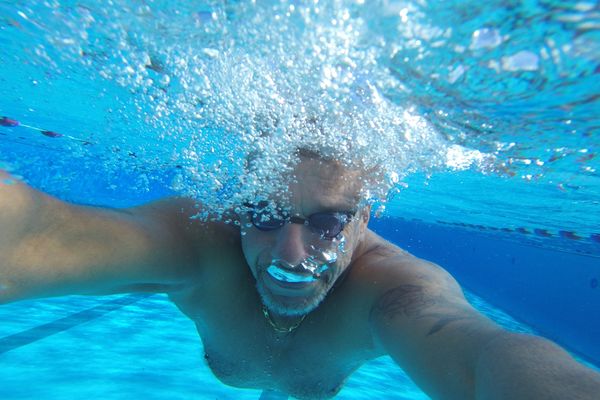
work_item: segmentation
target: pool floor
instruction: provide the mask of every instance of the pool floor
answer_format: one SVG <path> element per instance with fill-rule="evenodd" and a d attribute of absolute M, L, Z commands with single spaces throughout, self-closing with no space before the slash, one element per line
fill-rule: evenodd
<path fill-rule="evenodd" d="M 191 321 L 181 314 L 165 295 L 137 296 L 131 294 L 105 297 L 74 296 L 16 303 L 0 307 L 0 320 L 5 321 L 0 327 L 0 398 L 13 400 L 38 399 L 55 400 L 101 398 L 105 400 L 143 398 L 148 400 L 165 399 L 258 399 L 261 391 L 238 389 L 223 384 L 214 377 L 204 362 L 202 344 Z M 370 399 L 374 398 L 429 399 L 387 356 L 367 363 L 352 375 L 336 399 Z"/>

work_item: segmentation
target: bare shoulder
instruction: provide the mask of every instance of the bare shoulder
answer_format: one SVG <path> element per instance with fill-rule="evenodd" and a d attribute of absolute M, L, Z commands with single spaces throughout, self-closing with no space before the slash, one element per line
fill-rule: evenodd
<path fill-rule="evenodd" d="M 477 330 L 490 327 L 487 320 L 468 303 L 460 286 L 450 273 L 437 264 L 417 257 L 378 237 L 375 242 L 379 244 L 371 254 L 362 269 L 363 273 L 361 280 L 368 283 L 371 323 L 379 329 L 393 326 L 396 333 L 404 332 L 407 336 L 425 338 L 434 336 L 441 337 L 440 333 L 445 333 L 454 330 L 447 327 L 473 327 Z"/>
<path fill-rule="evenodd" d="M 432 262 L 417 257 L 386 240 L 372 233 L 369 238 L 372 250 L 366 253 L 361 265 L 362 272 L 371 284 L 375 301 L 386 295 L 390 296 L 394 293 L 426 293 L 430 295 L 443 293 L 447 296 L 457 296 L 462 297 L 462 290 L 454 278 L 442 267 Z"/>
<path fill-rule="evenodd" d="M 227 246 L 239 238 L 239 231 L 234 225 L 221 222 L 221 218 L 208 214 L 198 202 L 190 198 L 175 197 L 164 199 L 130 209 L 128 211 L 145 219 L 149 222 L 157 223 L 175 236 L 177 240 L 181 241 L 191 248 L 201 249 Z"/>
<path fill-rule="evenodd" d="M 225 254 L 232 253 L 231 248 L 241 248 L 239 228 L 235 224 L 222 222 L 223 220 L 234 219 L 227 215 L 219 217 L 208 213 L 197 201 L 187 198 L 167 198 L 161 200 L 128 210 L 128 211 L 146 221 L 151 227 L 149 231 L 158 231 L 162 241 L 172 242 L 169 247 L 174 252 L 173 259 L 186 254 L 189 260 L 195 260 L 187 265 L 184 275 L 186 282 L 190 285 L 195 285 L 199 279 L 202 280 L 204 273 L 213 266 L 215 259 L 223 259 Z"/>
<path fill-rule="evenodd" d="M 390 355 L 423 388 L 441 398 L 470 398 L 470 388 L 471 374 L 481 348 L 492 338 L 501 332 L 498 326 L 474 309 L 467 301 L 460 286 L 448 272 L 434 263 L 419 258 L 404 251 L 397 251 L 388 256 L 379 258 L 370 268 L 374 290 L 371 297 L 370 325 L 374 341 L 382 352 Z"/>

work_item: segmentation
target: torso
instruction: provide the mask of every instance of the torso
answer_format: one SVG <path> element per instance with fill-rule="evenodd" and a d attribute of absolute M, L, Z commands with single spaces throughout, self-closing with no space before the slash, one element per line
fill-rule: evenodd
<path fill-rule="evenodd" d="M 338 392 L 347 377 L 365 362 L 381 355 L 372 341 L 369 323 L 369 315 L 374 295 L 365 282 L 365 267 L 401 250 L 372 234 L 372 250 L 353 264 L 341 284 L 333 290 L 318 308 L 309 314 L 299 327 L 290 333 L 283 334 L 275 332 L 263 315 L 261 302 L 254 286 L 254 280 L 240 250 L 221 257 L 202 277 L 203 284 L 171 294 L 171 298 L 182 311 L 195 322 L 204 345 L 206 361 L 213 372 L 221 381 L 231 386 L 278 390 L 298 398 L 330 398 Z"/>

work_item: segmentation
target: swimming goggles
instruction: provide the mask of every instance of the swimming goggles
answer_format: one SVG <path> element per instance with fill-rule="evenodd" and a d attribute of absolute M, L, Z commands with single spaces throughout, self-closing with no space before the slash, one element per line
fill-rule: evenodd
<path fill-rule="evenodd" d="M 326 239 L 331 240 L 336 238 L 350 221 L 356 212 L 348 211 L 324 212 L 319 212 L 312 214 L 306 218 L 295 216 L 290 216 L 286 213 L 274 213 L 268 209 L 266 202 L 261 202 L 257 205 L 254 205 L 246 203 L 245 206 L 251 209 L 248 214 L 254 227 L 262 231 L 270 231 L 279 229 L 288 223 L 302 224 L 309 227 L 311 231 Z"/>

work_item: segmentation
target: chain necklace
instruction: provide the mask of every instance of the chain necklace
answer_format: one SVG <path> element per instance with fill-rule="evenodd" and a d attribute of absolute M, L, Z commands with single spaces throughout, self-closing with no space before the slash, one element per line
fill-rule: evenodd
<path fill-rule="evenodd" d="M 275 332 L 280 333 L 288 334 L 292 332 L 298 328 L 306 318 L 307 314 L 304 314 L 300 320 L 292 326 L 285 328 L 279 327 L 273 320 L 268 310 L 265 305 L 262 305 L 262 311 L 265 318 L 268 322 Z"/>

